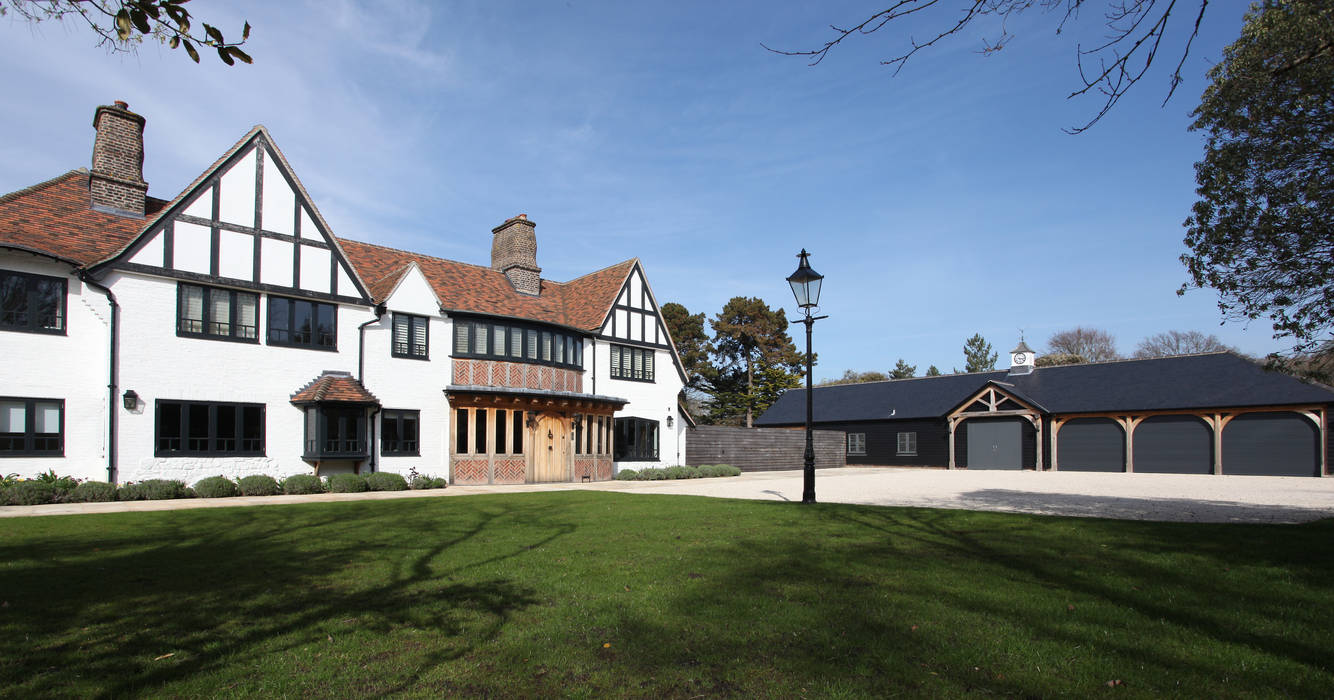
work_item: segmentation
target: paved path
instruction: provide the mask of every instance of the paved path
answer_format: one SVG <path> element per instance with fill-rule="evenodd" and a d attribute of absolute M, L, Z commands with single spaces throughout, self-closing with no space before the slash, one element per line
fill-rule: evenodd
<path fill-rule="evenodd" d="M 1334 517 L 1334 478 L 1215 476 L 944 470 L 897 468 L 841 468 L 818 471 L 816 485 L 817 501 L 872 505 L 925 507 L 1161 521 L 1274 523 L 1296 523 Z M 507 486 L 454 486 L 446 489 L 419 491 L 74 504 L 0 507 L 0 517 L 186 509 L 195 508 L 442 497 L 546 491 L 611 491 L 631 493 L 689 495 L 760 500 L 800 501 L 802 486 L 801 471 L 746 473 L 740 477 L 652 482 L 612 482 Z"/>

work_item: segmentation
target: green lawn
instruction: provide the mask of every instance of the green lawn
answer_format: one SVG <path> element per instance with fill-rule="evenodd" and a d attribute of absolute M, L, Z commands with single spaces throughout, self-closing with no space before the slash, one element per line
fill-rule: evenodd
<path fill-rule="evenodd" d="M 753 502 L 685 497 L 565 492 L 0 520 L 0 693 L 11 697 L 156 695 L 167 696 L 631 696 L 658 697 L 779 696 L 1130 695 L 1331 697 L 1334 689 L 1334 520 L 1298 526 L 1160 524 L 935 510 Z"/>

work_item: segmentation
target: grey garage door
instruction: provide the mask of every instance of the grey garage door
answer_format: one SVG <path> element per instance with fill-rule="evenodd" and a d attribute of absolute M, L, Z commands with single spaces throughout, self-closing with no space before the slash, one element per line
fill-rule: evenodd
<path fill-rule="evenodd" d="M 1144 420 L 1134 431 L 1134 471 L 1138 473 L 1164 473 L 1213 474 L 1213 457 L 1212 430 L 1202 419 L 1192 416 L 1154 416 Z"/>
<path fill-rule="evenodd" d="M 1125 445 L 1124 432 L 1120 425 L 1111 419 L 1099 418 L 1072 419 L 1061 426 L 1057 440 L 1059 471 L 1123 472 L 1125 465 Z"/>
<path fill-rule="evenodd" d="M 1224 427 L 1222 443 L 1222 466 L 1224 474 L 1284 476 L 1319 476 L 1319 434 L 1314 424 L 1304 416 L 1291 412 L 1244 414 L 1236 417 Z"/>
<path fill-rule="evenodd" d="M 1005 420 L 975 420 L 967 422 L 967 468 L 972 469 L 1022 469 L 1022 425 L 1020 420 L 1014 419 Z"/>

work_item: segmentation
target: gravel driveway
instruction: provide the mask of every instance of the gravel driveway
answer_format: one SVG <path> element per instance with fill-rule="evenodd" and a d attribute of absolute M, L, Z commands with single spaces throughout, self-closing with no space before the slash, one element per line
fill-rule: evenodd
<path fill-rule="evenodd" d="M 981 471 L 897 468 L 843 468 L 818 470 L 816 478 L 817 501 L 872 505 L 928 507 L 1142 520 L 1232 523 L 1301 523 L 1334 516 L 1334 478 L 1179 475 L 1018 471 Z M 751 499 L 800 501 L 802 488 L 801 471 L 749 472 L 736 478 L 649 482 L 613 482 L 597 484 L 597 488 L 642 493 L 677 494 Z"/>

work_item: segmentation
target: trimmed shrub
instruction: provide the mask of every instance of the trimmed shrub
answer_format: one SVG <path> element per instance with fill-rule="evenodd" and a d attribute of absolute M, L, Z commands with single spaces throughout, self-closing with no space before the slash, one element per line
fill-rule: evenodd
<path fill-rule="evenodd" d="M 229 479 L 220 475 L 203 479 L 193 485 L 193 489 L 199 498 L 215 498 L 234 497 L 240 494 L 237 484 Z"/>
<path fill-rule="evenodd" d="M 636 470 L 630 469 L 622 469 L 616 473 L 616 480 L 639 480 L 639 474 Z"/>
<path fill-rule="evenodd" d="M 651 481 L 658 480 L 664 480 L 668 478 L 665 470 L 661 468 L 654 468 L 650 467 L 640 471 L 638 480 L 647 480 Z"/>
<path fill-rule="evenodd" d="M 282 492 L 282 488 L 274 478 L 266 475 L 253 475 L 240 478 L 237 483 L 238 489 L 243 496 L 265 496 L 276 495 Z"/>
<path fill-rule="evenodd" d="M 353 493 L 364 492 L 368 490 L 368 486 L 365 478 L 357 474 L 336 474 L 329 477 L 327 483 L 328 492 L 337 493 Z"/>
<path fill-rule="evenodd" d="M 164 500 L 186 498 L 190 497 L 191 492 L 187 488 L 184 483 L 178 480 L 151 479 L 136 483 L 128 483 L 120 487 L 117 493 L 117 500 L 125 501 L 138 500 Z"/>
<path fill-rule="evenodd" d="M 282 483 L 282 489 L 284 494 L 315 494 L 325 492 L 324 484 L 317 475 L 305 474 L 299 474 L 287 477 Z"/>
<path fill-rule="evenodd" d="M 742 472 L 740 468 L 730 465 L 720 464 L 715 466 L 719 468 L 720 476 L 730 477 L 739 476 Z"/>
<path fill-rule="evenodd" d="M 408 489 L 408 485 L 404 477 L 396 473 L 384 472 L 375 472 L 370 474 L 366 475 L 365 480 L 366 485 L 370 491 L 400 491 Z"/>
<path fill-rule="evenodd" d="M 700 474 L 698 468 L 687 466 L 678 465 L 676 466 L 667 467 L 664 471 L 667 479 L 684 479 L 699 478 Z"/>
<path fill-rule="evenodd" d="M 439 489 L 443 489 L 448 487 L 448 482 L 446 478 L 442 477 L 430 477 L 431 484 L 428 488 Z"/>
<path fill-rule="evenodd" d="M 15 483 L 6 490 L 7 502 L 13 505 L 37 505 L 51 503 L 55 500 L 56 490 L 52 484 L 46 481 L 33 480 L 29 481 L 20 481 Z"/>
<path fill-rule="evenodd" d="M 426 489 L 446 488 L 448 485 L 447 479 L 440 477 L 433 477 L 426 475 L 413 474 L 409 482 L 410 488 L 415 490 Z"/>
<path fill-rule="evenodd" d="M 722 475 L 720 471 L 717 467 L 719 465 L 702 465 L 696 468 L 701 478 L 708 478 L 717 477 Z"/>
<path fill-rule="evenodd" d="M 68 495 L 68 500 L 72 502 L 104 502 L 116 500 L 116 487 L 108 482 L 92 481 L 87 481 L 77 485 Z"/>

